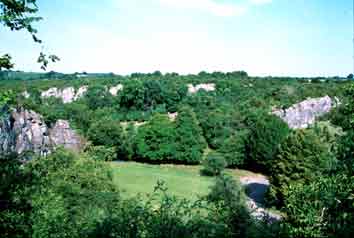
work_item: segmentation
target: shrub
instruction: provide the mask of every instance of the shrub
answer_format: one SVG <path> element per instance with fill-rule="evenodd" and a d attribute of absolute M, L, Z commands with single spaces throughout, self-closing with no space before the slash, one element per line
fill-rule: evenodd
<path fill-rule="evenodd" d="M 333 176 L 318 176 L 315 180 L 308 184 L 299 183 L 289 187 L 289 193 L 285 205 L 284 210 L 287 214 L 287 218 L 285 224 L 289 234 L 292 237 L 351 237 L 354 231 L 354 205 L 351 198 L 354 194 L 354 183 L 351 178 L 341 175 Z"/>
<path fill-rule="evenodd" d="M 201 172 L 205 175 L 208 176 L 216 176 L 221 174 L 221 173 L 225 168 L 227 164 L 224 158 L 221 154 L 214 152 L 210 152 L 212 153 L 209 153 L 203 162 L 203 168 Z"/>
<path fill-rule="evenodd" d="M 86 237 L 94 228 L 96 224 L 108 215 L 111 205 L 119 200 L 119 195 L 114 186 L 109 166 L 104 163 L 86 158 L 63 150 L 59 150 L 47 157 L 37 159 L 30 162 L 27 168 L 28 172 L 32 179 L 33 185 L 30 187 L 31 191 L 31 198 L 32 212 L 30 218 L 32 224 L 32 237 L 40 238 L 43 237 L 67 237 L 68 235 L 73 238 Z"/>
<path fill-rule="evenodd" d="M 221 221 L 230 229 L 227 231 L 231 233 L 225 235 L 225 237 L 249 237 L 248 233 L 252 224 L 252 220 L 248 209 L 246 205 L 246 198 L 244 190 L 239 182 L 235 180 L 231 175 L 222 174 L 217 177 L 215 184 L 211 188 L 211 190 L 207 197 L 208 201 L 214 204 L 215 208 L 211 210 L 210 215 L 214 217 L 216 220 Z"/>
<path fill-rule="evenodd" d="M 90 127 L 87 133 L 88 138 L 92 141 L 93 145 L 98 146 L 105 146 L 112 147 L 116 146 L 119 147 L 122 143 L 122 137 L 123 131 L 118 121 L 115 121 L 111 119 L 106 118 L 102 118 L 102 119 L 93 123 Z"/>
<path fill-rule="evenodd" d="M 114 147 L 98 146 L 90 146 L 88 150 L 88 153 L 91 158 L 98 161 L 112 161 L 116 159 L 117 157 L 116 149 Z"/>

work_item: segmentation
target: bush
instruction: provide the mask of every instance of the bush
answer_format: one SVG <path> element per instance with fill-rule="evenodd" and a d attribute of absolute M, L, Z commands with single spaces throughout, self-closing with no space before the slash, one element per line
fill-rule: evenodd
<path fill-rule="evenodd" d="M 285 222 L 286 227 L 290 236 L 295 237 L 351 237 L 354 231 L 354 205 L 351 198 L 354 194 L 354 183 L 351 178 L 341 175 L 318 177 L 312 182 L 308 184 L 301 183 L 290 186 L 288 197 L 286 201 L 284 210 L 287 214 L 287 218 Z"/>
<path fill-rule="evenodd" d="M 225 234 L 225 237 L 249 237 L 249 233 L 251 229 L 252 223 L 252 219 L 246 204 L 246 197 L 243 189 L 240 182 L 236 181 L 233 177 L 229 175 L 221 174 L 216 180 L 215 184 L 211 188 L 211 190 L 207 198 L 208 201 L 214 204 L 215 208 L 211 210 L 210 215 L 219 221 L 222 221 L 229 229 L 229 234 Z"/>
<path fill-rule="evenodd" d="M 32 212 L 30 218 L 32 224 L 32 237 L 38 238 L 51 237 L 67 237 L 68 235 L 73 238 L 86 237 L 94 229 L 95 225 L 108 215 L 111 205 L 119 200 L 119 195 L 112 180 L 112 176 L 109 166 L 104 163 L 83 157 L 79 157 L 75 154 L 63 150 L 59 150 L 47 157 L 40 158 L 32 161 L 28 164 L 27 170 L 32 179 L 33 185 L 28 189 L 31 189 L 31 197 Z"/>
<path fill-rule="evenodd" d="M 92 141 L 93 145 L 98 146 L 118 147 L 121 146 L 122 142 L 122 137 L 123 131 L 121 126 L 118 121 L 115 121 L 111 119 L 107 118 L 102 118 L 102 119 L 93 123 L 90 127 L 87 133 L 88 138 Z"/>
<path fill-rule="evenodd" d="M 116 149 L 114 147 L 98 146 L 90 146 L 88 150 L 88 153 L 91 158 L 98 161 L 112 161 L 116 159 L 117 157 Z"/>
<path fill-rule="evenodd" d="M 201 171 L 203 175 L 210 176 L 216 176 L 221 174 L 221 173 L 225 168 L 227 164 L 224 158 L 221 154 L 214 152 L 210 152 L 203 162 L 203 167 L 202 171 Z"/>

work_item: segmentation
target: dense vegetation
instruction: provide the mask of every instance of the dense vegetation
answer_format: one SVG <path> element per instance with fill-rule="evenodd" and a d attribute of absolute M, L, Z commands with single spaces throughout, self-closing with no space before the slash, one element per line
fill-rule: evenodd
<path fill-rule="evenodd" d="M 180 76 L 176 74 L 135 74 L 128 76 L 70 79 L 0 81 L 2 106 L 32 109 L 43 115 L 49 126 L 59 119 L 67 119 L 89 142 L 83 153 L 78 155 L 60 150 L 46 158 L 35 158 L 23 167 L 15 155 L 2 155 L 1 214 L 3 234 L 21 237 L 66 237 L 66 233 L 73 237 L 292 237 L 350 237 L 353 231 L 353 186 L 353 128 L 351 120 L 353 116 L 353 88 L 351 82 L 334 80 L 323 81 L 294 79 L 252 78 L 240 73 L 203 73 L 196 75 Z M 204 164 L 200 174 L 218 176 L 208 196 L 200 198 L 197 203 L 170 196 L 163 184 L 159 183 L 155 195 L 125 199 L 112 182 L 112 176 L 106 161 L 125 160 L 150 163 Z M 281 210 L 286 217 L 279 223 L 270 225 L 254 219 L 246 208 L 244 195 L 240 186 L 222 172 L 225 167 L 232 168 L 241 168 L 264 173 L 270 177 L 271 185 L 267 198 L 268 205 Z M 269 115 L 273 107 L 283 108 L 309 97 L 317 97 L 325 95 L 340 97 L 341 105 L 315 125 L 307 129 L 293 130 L 277 117 Z M 88 85 L 88 91 L 79 100 L 66 104 L 56 98 L 42 98 L 41 92 L 51 87 L 65 88 L 71 86 L 77 90 L 84 85 Z M 215 83 L 216 91 L 209 92 L 202 90 L 196 93 L 188 93 L 187 84 Z M 123 89 L 115 96 L 109 93 L 108 88 L 123 84 Z M 29 96 L 24 98 L 23 91 L 28 92 Z"/>

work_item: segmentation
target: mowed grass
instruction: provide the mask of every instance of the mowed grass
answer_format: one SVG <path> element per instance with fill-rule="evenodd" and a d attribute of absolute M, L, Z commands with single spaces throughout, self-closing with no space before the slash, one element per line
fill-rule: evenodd
<path fill-rule="evenodd" d="M 114 181 L 120 189 L 124 197 L 131 197 L 139 194 L 144 195 L 152 193 L 158 181 L 164 181 L 168 189 L 168 194 L 187 199 L 194 200 L 201 196 L 207 195 L 216 178 L 199 175 L 201 166 L 169 165 L 154 165 L 131 162 L 112 162 L 111 165 L 113 169 Z M 226 172 L 237 179 L 241 176 L 248 176 L 253 175 L 251 172 L 242 170 L 227 170 Z"/>

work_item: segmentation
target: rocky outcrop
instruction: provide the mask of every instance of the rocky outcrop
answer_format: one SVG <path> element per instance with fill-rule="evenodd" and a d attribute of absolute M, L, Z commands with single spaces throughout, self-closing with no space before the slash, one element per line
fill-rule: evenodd
<path fill-rule="evenodd" d="M 73 130 L 70 127 L 70 125 L 68 121 L 62 120 L 58 120 L 55 124 L 54 126 L 49 132 L 51 143 L 54 147 L 58 146 L 62 146 L 67 149 L 71 149 L 72 150 L 77 151 L 81 150 L 84 143 L 83 139 Z"/>
<path fill-rule="evenodd" d="M 59 120 L 52 129 L 48 128 L 41 115 L 33 111 L 29 110 L 18 109 L 11 112 L 3 113 L 0 122 L 0 153 L 4 153 L 15 152 L 19 154 L 23 154 L 27 152 L 32 152 L 36 154 L 44 156 L 48 154 L 58 146 L 63 146 L 64 148 L 71 149 L 76 151 L 80 150 L 83 144 L 83 141 L 80 136 L 75 133 L 70 127 L 69 123 L 63 120 Z"/>
<path fill-rule="evenodd" d="M 328 96 L 318 98 L 310 98 L 297 104 L 295 104 L 289 108 L 285 109 L 279 109 L 273 110 L 272 114 L 279 116 L 283 121 L 287 123 L 290 128 L 295 129 L 307 128 L 309 126 L 315 123 L 316 119 L 317 118 L 326 114 L 330 112 L 332 108 L 336 106 L 339 103 L 338 100 L 333 100 Z"/>
<path fill-rule="evenodd" d="M 16 139 L 14 147 L 14 152 L 17 152 L 19 154 L 29 151 L 42 155 L 46 155 L 51 151 L 51 147 L 48 128 L 44 122 L 42 117 L 38 114 L 32 111 L 24 110 L 16 110 L 11 113 L 10 121 L 12 121 L 12 132 L 15 135 Z"/>
<path fill-rule="evenodd" d="M 13 130 L 12 131 L 13 125 L 13 120 L 10 120 L 10 116 L 7 110 L 1 110 L 0 115 L 0 152 L 8 153 L 15 150 L 16 140 L 16 136 Z"/>
<path fill-rule="evenodd" d="M 189 84 L 187 85 L 188 89 L 188 92 L 191 94 L 197 93 L 200 90 L 204 90 L 208 92 L 215 91 L 216 89 L 216 87 L 214 83 L 209 83 L 211 84 L 199 84 L 195 86 L 193 84 Z"/>
<path fill-rule="evenodd" d="M 74 87 L 68 87 L 63 89 L 59 89 L 55 87 L 54 88 L 50 88 L 47 90 L 42 92 L 41 95 L 42 98 L 46 98 L 53 97 L 57 98 L 62 99 L 63 103 L 70 103 L 79 99 L 80 98 L 87 92 L 88 88 L 87 86 L 81 86 L 76 92 Z"/>
<path fill-rule="evenodd" d="M 123 85 L 121 84 L 119 84 L 110 88 L 109 89 L 110 94 L 114 96 L 117 96 L 119 91 L 123 90 Z"/>

